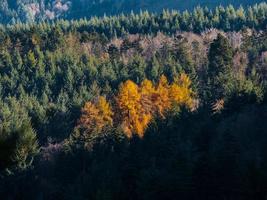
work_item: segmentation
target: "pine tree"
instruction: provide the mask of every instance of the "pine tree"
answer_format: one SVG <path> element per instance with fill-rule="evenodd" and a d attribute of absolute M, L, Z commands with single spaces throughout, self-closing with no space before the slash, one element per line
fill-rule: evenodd
<path fill-rule="evenodd" d="M 34 156 L 38 154 L 39 151 L 37 137 L 35 132 L 31 125 L 30 119 L 26 110 L 20 103 L 13 98 L 9 98 L 6 103 L 1 103 L 0 117 L 1 121 L 0 128 L 0 170 L 9 169 L 24 169 L 30 166 L 32 163 Z"/>
<path fill-rule="evenodd" d="M 209 63 L 207 73 L 208 77 L 208 81 L 207 79 L 209 90 L 208 99 L 213 102 L 220 99 L 224 97 L 231 92 L 233 85 L 232 86 L 233 82 L 232 80 L 233 78 L 232 74 L 233 60 L 233 51 L 230 45 L 228 40 L 223 35 L 219 34 L 218 36 L 210 46 L 209 54 L 208 55 Z"/>

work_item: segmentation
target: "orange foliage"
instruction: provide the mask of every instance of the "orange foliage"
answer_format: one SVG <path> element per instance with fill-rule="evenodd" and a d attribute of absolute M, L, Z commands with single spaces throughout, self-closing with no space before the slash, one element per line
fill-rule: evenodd
<path fill-rule="evenodd" d="M 119 92 L 117 97 L 117 101 L 118 107 L 121 112 L 120 117 L 122 121 L 122 127 L 124 131 L 127 135 L 129 137 L 131 137 L 133 132 L 139 134 L 137 135 L 142 136 L 146 127 L 150 121 L 151 118 L 150 113 L 147 113 L 142 105 L 142 96 L 140 92 L 140 88 L 133 82 L 129 80 L 128 80 L 120 86 Z"/>
<path fill-rule="evenodd" d="M 145 79 L 141 84 L 140 87 L 139 91 L 141 95 L 141 99 L 140 103 L 144 113 L 149 114 L 153 113 L 155 108 L 153 100 L 153 95 L 155 94 L 156 90 L 153 84 L 150 80 Z"/>
<path fill-rule="evenodd" d="M 100 96 L 97 102 L 95 103 L 91 102 L 87 102 L 83 108 L 81 118 L 80 118 L 78 127 L 82 129 L 87 133 L 98 133 L 102 131 L 105 126 L 112 125 L 113 121 L 112 117 L 113 115 L 110 104 L 108 103 L 104 97 Z"/>
<path fill-rule="evenodd" d="M 156 89 L 155 94 L 151 94 L 153 95 L 153 103 L 155 107 L 155 110 L 159 113 L 161 117 L 164 117 L 164 113 L 168 110 L 170 109 L 171 105 L 170 97 L 169 96 L 169 92 L 170 86 L 167 79 L 163 74 L 160 78 L 159 82 Z"/>
<path fill-rule="evenodd" d="M 172 104 L 179 105 L 177 106 L 183 105 L 188 106 L 186 107 L 192 108 L 193 104 L 193 97 L 192 99 L 193 92 L 191 88 L 190 89 L 191 83 L 191 82 L 189 78 L 186 74 L 181 74 L 180 78 L 176 78 L 174 82 L 170 87 L 169 91 L 170 97 Z"/>
<path fill-rule="evenodd" d="M 132 81 L 128 80 L 120 85 L 118 94 L 115 101 L 117 107 L 115 115 L 117 119 L 116 126 L 121 126 L 123 130 L 128 137 L 132 137 L 134 133 L 141 137 L 143 137 L 145 131 L 152 119 L 158 114 L 163 118 L 164 118 L 166 112 L 175 107 L 186 106 L 191 109 L 193 105 L 193 92 L 191 88 L 191 82 L 189 78 L 186 74 L 181 74 L 180 78 L 176 78 L 174 82 L 170 84 L 165 76 L 161 76 L 160 80 L 156 86 L 149 80 L 145 79 L 139 86 Z M 82 110 L 82 115 L 79 122 L 80 126 L 87 130 L 89 132 L 99 132 L 107 125 L 113 126 L 113 119 L 114 115 L 109 104 L 104 97 L 99 97 L 97 103 L 87 102 Z"/>
<path fill-rule="evenodd" d="M 97 104 L 97 109 L 99 110 L 99 114 L 102 118 L 105 123 L 105 124 L 112 125 L 113 121 L 112 117 L 113 115 L 113 113 L 110 105 L 103 96 L 100 96 Z"/>
<path fill-rule="evenodd" d="M 137 133 L 141 137 L 142 137 L 147 127 L 153 118 L 156 114 L 160 114 L 160 116 L 164 118 L 165 113 L 175 106 L 179 106 L 183 105 L 191 108 L 193 105 L 193 92 L 191 88 L 191 82 L 189 78 L 186 74 L 181 74 L 181 76 L 175 80 L 172 84 L 169 84 L 167 79 L 164 75 L 160 78 L 159 82 L 155 88 L 152 82 L 146 79 L 142 82 L 140 86 L 137 85 L 131 81 L 127 81 L 120 86 L 119 93 L 117 97 L 117 103 L 120 110 L 121 111 L 120 116 L 122 123 L 122 127 L 127 136 L 131 137 L 133 133 Z"/>

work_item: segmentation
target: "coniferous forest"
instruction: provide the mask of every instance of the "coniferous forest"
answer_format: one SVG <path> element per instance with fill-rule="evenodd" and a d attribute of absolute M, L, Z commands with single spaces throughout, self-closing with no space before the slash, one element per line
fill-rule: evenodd
<path fill-rule="evenodd" d="M 133 12 L 111 16 L 96 17 L 71 20 L 67 17 L 55 20 L 27 20 L 8 22 L 1 18 L 0 33 L 0 199 L 7 200 L 132 200 L 265 200 L 267 196 L 267 27 L 267 4 L 263 2 L 245 7 L 237 7 L 232 5 L 212 7 L 197 7 L 188 11 L 165 10 L 155 13 L 147 11 Z"/>
<path fill-rule="evenodd" d="M 123 13 L 125 14 L 133 12 L 139 12 L 140 10 L 158 13 L 165 9 L 174 9 L 182 11 L 191 10 L 198 6 L 210 8 L 214 8 L 217 6 L 226 6 L 231 5 L 235 7 L 243 6 L 244 7 L 251 6 L 254 4 L 263 2 L 260 0 L 186 0 L 188 1 L 180 0 L 1 0 L 0 9 L 0 23 L 11 24 L 22 22 L 36 22 L 46 20 L 65 19 L 69 19 L 69 20 L 95 16 L 111 15 L 115 15 L 119 13 Z"/>

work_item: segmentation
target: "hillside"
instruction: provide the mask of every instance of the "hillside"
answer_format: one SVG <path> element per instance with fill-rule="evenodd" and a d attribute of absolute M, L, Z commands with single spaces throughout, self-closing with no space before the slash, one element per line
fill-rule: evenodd
<path fill-rule="evenodd" d="M 257 3 L 262 2 L 262 0 L 213 0 L 190 0 L 186 1 L 180 0 L 167 0 L 169 1 L 161 0 L 2 0 L 0 7 L 0 23 L 30 22 L 48 20 L 61 18 L 68 19 L 78 19 L 86 17 L 88 18 L 92 16 L 115 15 L 122 13 L 130 13 L 131 11 L 138 12 L 141 10 L 147 10 L 151 12 L 160 12 L 164 9 L 176 9 L 182 11 L 186 10 L 191 10 L 199 5 L 204 7 L 213 8 L 216 6 L 223 5 L 225 6 L 231 4 L 238 8 L 241 5 L 245 7 Z"/>
<path fill-rule="evenodd" d="M 112 15 L 122 13 L 120 12 L 128 13 L 132 11 L 137 12 L 141 10 L 147 10 L 151 12 L 160 12 L 164 9 L 174 9 L 182 11 L 187 10 L 192 10 L 196 7 L 199 6 L 211 8 L 221 5 L 225 6 L 231 4 L 237 7 L 241 5 L 246 6 L 261 2 L 262 1 L 256 0 L 236 0 L 238 1 L 230 0 L 189 0 L 187 1 L 179 0 L 126 0 L 128 1 L 123 0 L 105 0 L 100 2 L 102 3 L 88 4 L 88 1 L 79 1 L 84 3 L 76 2 L 78 1 L 72 3 L 72 7 L 69 15 L 73 17 L 78 18 L 82 15 L 88 16 L 93 15 L 101 16 L 105 13 L 108 15 Z"/>
<path fill-rule="evenodd" d="M 267 133 L 267 31 L 267 3 L 262 3 L 245 9 L 229 6 L 215 8 L 215 12 L 205 8 L 199 8 L 190 12 L 165 11 L 157 14 L 146 12 L 135 14 L 100 17 L 76 20 L 58 20 L 53 22 L 33 23 L 18 23 L 0 26 L 0 197 L 9 200 L 132 200 L 264 200 L 267 195 Z"/>

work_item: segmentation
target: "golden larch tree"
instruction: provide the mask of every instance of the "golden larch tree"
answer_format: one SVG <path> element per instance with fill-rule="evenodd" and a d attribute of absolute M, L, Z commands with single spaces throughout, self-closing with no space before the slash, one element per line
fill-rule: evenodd
<path fill-rule="evenodd" d="M 155 87 L 151 81 L 146 79 L 139 85 L 130 80 L 128 80 L 120 85 L 118 95 L 115 97 L 116 101 L 116 112 L 114 114 L 110 105 L 107 101 L 105 97 L 101 96 L 95 101 L 86 103 L 82 110 L 82 115 L 79 121 L 78 127 L 86 133 L 97 133 L 102 132 L 104 127 L 113 126 L 113 122 L 117 126 L 121 126 L 123 130 L 128 137 L 132 137 L 133 134 L 138 134 L 138 136 L 143 137 L 144 133 L 152 119 L 158 114 L 163 118 L 165 117 L 165 113 L 175 107 L 183 105 L 191 108 L 193 104 L 193 92 L 191 88 L 191 82 L 189 78 L 186 74 L 182 74 L 178 79 L 177 77 L 171 85 L 163 74 Z"/>
<path fill-rule="evenodd" d="M 98 111 L 99 109 L 99 114 L 102 118 L 104 123 L 107 125 L 112 125 L 113 123 L 113 112 L 111 107 L 109 103 L 110 102 L 107 102 L 106 98 L 102 96 L 100 96 L 98 101 L 97 106 L 96 104 Z"/>
<path fill-rule="evenodd" d="M 117 97 L 117 101 L 118 107 L 120 111 L 121 124 L 124 131 L 128 137 L 132 137 L 132 134 L 135 133 L 142 137 L 146 128 L 150 121 L 152 117 L 147 106 L 144 106 L 144 101 L 142 101 L 142 92 L 139 86 L 133 82 L 129 80 L 120 85 L 119 92 Z M 143 90 L 144 94 L 146 93 L 145 89 L 143 87 L 144 91 Z M 147 82 L 145 83 L 149 85 L 149 81 L 145 81 Z M 147 105 L 151 104 L 147 102 Z"/>
<path fill-rule="evenodd" d="M 169 90 L 170 86 L 166 77 L 167 76 L 162 75 L 160 78 L 160 79 L 155 92 L 153 95 L 153 103 L 155 107 L 155 108 L 162 118 L 163 117 L 164 117 L 165 112 L 171 107 L 171 102 L 169 96 Z"/>
<path fill-rule="evenodd" d="M 99 133 L 103 130 L 104 127 L 108 126 L 112 126 L 113 122 L 112 118 L 113 114 L 110 104 L 107 101 L 105 97 L 100 96 L 96 102 L 87 102 L 82 109 L 82 114 L 79 121 L 78 126 L 78 128 L 82 129 L 86 134 Z"/>
<path fill-rule="evenodd" d="M 193 104 L 193 100 L 192 95 L 193 97 L 193 92 L 191 88 L 190 89 L 191 84 L 191 80 L 190 79 L 185 73 L 181 74 L 179 78 L 175 78 L 174 82 L 171 85 L 169 91 L 170 99 L 173 105 L 171 106 L 179 106 L 184 105 L 188 107 L 188 108 L 192 108 Z"/>
<path fill-rule="evenodd" d="M 141 105 L 145 113 L 146 114 L 150 114 L 150 115 L 154 113 L 155 111 L 155 107 L 153 101 L 153 94 L 154 96 L 156 91 L 153 83 L 149 80 L 145 79 L 141 84 L 140 87 L 141 101 Z"/>
<path fill-rule="evenodd" d="M 139 103 L 140 102 L 141 94 L 140 96 L 138 85 L 136 85 L 133 81 L 129 80 L 125 81 L 127 82 L 121 84 L 119 88 L 119 92 L 117 96 L 117 101 L 118 107 L 120 111 L 120 115 L 119 118 L 121 118 L 122 122 L 122 127 L 124 131 L 128 137 L 131 137 L 134 130 L 139 129 L 137 128 L 138 122 L 138 113 L 141 107 Z"/>

